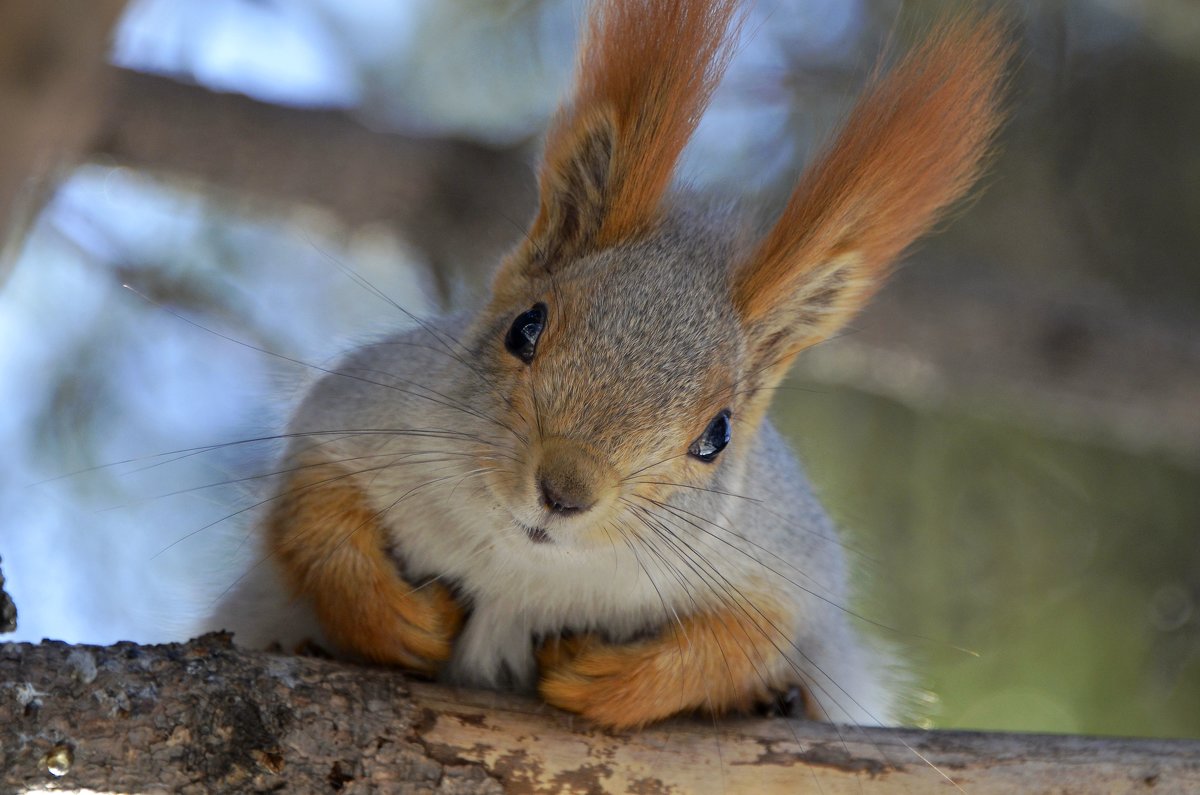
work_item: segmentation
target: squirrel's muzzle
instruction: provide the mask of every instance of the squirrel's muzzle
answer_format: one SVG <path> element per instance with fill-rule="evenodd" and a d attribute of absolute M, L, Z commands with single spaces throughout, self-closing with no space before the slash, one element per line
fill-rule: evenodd
<path fill-rule="evenodd" d="M 559 436 L 542 441 L 541 458 L 535 472 L 535 483 L 538 497 L 543 508 L 555 516 L 566 517 L 577 515 L 592 509 L 600 500 L 614 479 L 614 472 L 608 463 L 579 443 Z"/>

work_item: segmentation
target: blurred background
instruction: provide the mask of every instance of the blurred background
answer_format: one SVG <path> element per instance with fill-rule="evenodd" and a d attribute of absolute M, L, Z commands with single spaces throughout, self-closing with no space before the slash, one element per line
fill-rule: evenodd
<path fill-rule="evenodd" d="M 281 357 L 324 365 L 358 338 L 407 321 L 357 281 L 362 278 L 419 315 L 468 304 L 482 297 L 489 271 L 532 215 L 538 137 L 569 77 L 582 5 L 572 0 L 137 0 L 48 0 L 0 6 L 0 212 L 6 231 L 0 273 L 0 558 L 20 619 L 14 639 L 94 642 L 171 640 L 235 580 L 254 475 L 269 469 L 271 446 L 262 441 L 306 368 Z M 1021 47 L 1011 83 L 1012 117 L 983 191 L 913 251 L 871 309 L 842 337 L 806 353 L 774 411 L 858 551 L 864 615 L 892 628 L 884 637 L 906 649 L 923 700 L 924 726 L 1200 737 L 1200 136 L 1200 9 L 1190 0 L 1049 0 L 1007 3 Z M 680 170 L 686 182 L 764 203 L 781 202 L 802 163 L 831 133 L 887 41 L 902 51 L 948 3 L 886 0 L 758 0 L 734 63 Z"/>

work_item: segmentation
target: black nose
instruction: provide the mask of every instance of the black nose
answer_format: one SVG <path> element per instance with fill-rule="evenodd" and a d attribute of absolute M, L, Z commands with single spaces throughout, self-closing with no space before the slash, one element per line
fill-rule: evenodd
<path fill-rule="evenodd" d="M 569 515 L 581 513 L 591 508 L 595 501 L 584 487 L 572 483 L 570 479 L 559 481 L 551 477 L 540 475 L 538 481 L 543 503 L 552 512 L 563 515 Z"/>

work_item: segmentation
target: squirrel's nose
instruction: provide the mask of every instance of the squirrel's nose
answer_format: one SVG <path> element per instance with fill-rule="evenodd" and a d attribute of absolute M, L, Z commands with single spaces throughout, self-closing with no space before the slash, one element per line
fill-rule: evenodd
<path fill-rule="evenodd" d="M 533 484 L 542 507 L 551 514 L 564 518 L 581 514 L 599 505 L 610 492 L 617 479 L 615 471 L 607 462 L 586 444 L 564 436 L 549 436 L 540 440 L 539 460 L 534 471 Z"/>
<path fill-rule="evenodd" d="M 543 503 L 552 512 L 562 515 L 571 515 L 581 513 L 592 507 L 596 500 L 587 488 L 573 478 L 557 478 L 552 475 L 540 474 L 538 478 L 539 487 Z"/>

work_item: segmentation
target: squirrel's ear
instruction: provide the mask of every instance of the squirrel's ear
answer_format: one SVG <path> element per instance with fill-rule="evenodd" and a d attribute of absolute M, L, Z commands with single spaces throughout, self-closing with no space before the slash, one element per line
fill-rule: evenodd
<path fill-rule="evenodd" d="M 831 146 L 805 171 L 774 228 L 733 274 L 733 298 L 749 337 L 752 366 L 764 382 L 779 379 L 797 352 L 831 336 L 862 308 L 881 283 L 890 264 L 975 182 L 1003 116 L 1000 106 L 1002 83 L 1010 52 L 1010 37 L 997 15 L 957 17 L 941 24 L 912 52 L 885 75 L 878 69 Z"/>
<path fill-rule="evenodd" d="M 731 54 L 730 21 L 736 14 L 738 0 L 609 0 L 592 4 L 576 69 L 571 100 L 559 109 L 549 131 L 539 179 L 540 201 L 538 213 L 525 242 L 504 266 L 500 279 L 511 271 L 548 272 L 564 262 L 594 250 L 637 238 L 656 225 L 677 159 L 704 110 Z"/>

